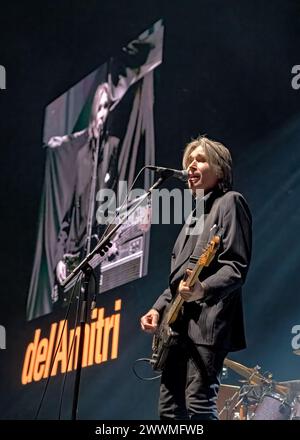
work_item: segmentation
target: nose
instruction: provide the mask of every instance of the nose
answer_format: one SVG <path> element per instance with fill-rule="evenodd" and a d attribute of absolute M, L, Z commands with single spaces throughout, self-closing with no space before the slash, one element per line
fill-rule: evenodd
<path fill-rule="evenodd" d="M 188 170 L 195 169 L 197 168 L 196 159 L 195 159 L 189 164 L 188 169 Z"/>

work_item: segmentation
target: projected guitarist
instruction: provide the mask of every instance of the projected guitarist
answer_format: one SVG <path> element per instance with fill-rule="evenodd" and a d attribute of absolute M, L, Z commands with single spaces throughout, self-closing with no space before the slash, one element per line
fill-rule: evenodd
<path fill-rule="evenodd" d="M 99 188 L 107 188 L 114 189 L 117 182 L 117 166 L 119 139 L 113 136 L 109 136 L 106 130 L 106 122 L 112 102 L 108 83 L 102 83 L 97 89 L 94 96 L 88 128 L 77 135 L 77 142 L 82 142 L 82 146 L 79 150 L 76 162 L 73 166 L 76 168 L 76 175 L 74 192 L 70 207 L 66 213 L 60 228 L 57 245 L 56 256 L 56 277 L 59 284 L 66 278 L 68 267 L 71 271 L 92 248 L 92 237 L 100 232 L 96 222 L 95 209 L 96 194 Z M 53 137 L 52 142 L 57 140 Z"/>
<path fill-rule="evenodd" d="M 204 217 L 195 217 L 196 209 L 178 236 L 172 253 L 171 272 L 169 279 L 169 286 L 159 297 L 151 309 L 141 319 L 141 328 L 146 332 L 155 334 L 153 342 L 153 368 L 162 370 L 159 403 L 159 414 L 161 419 L 186 419 L 211 420 L 218 419 L 216 404 L 223 362 L 228 352 L 242 349 L 246 347 L 243 318 L 241 287 L 245 280 L 251 258 L 251 215 L 248 205 L 241 194 L 232 190 L 232 162 L 229 150 L 220 143 L 200 136 L 186 146 L 183 157 L 183 167 L 188 170 L 189 176 L 188 184 L 196 199 L 196 207 L 200 202 L 204 204 Z M 171 347 L 165 347 L 160 337 L 167 334 L 164 330 L 170 313 L 177 305 L 181 306 L 175 322 L 171 321 L 170 328 L 175 337 L 171 337 Z M 221 233 L 211 241 L 211 230 L 214 225 Z M 197 229 L 200 219 L 204 220 L 204 226 L 199 234 Z M 217 252 L 204 258 L 210 246 Z M 204 190 L 204 199 L 197 198 L 197 190 Z M 195 265 L 200 262 L 201 269 L 192 280 L 195 273 Z"/>

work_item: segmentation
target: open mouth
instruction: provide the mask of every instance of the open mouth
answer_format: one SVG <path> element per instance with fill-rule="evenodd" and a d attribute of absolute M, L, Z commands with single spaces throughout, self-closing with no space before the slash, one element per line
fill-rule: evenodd
<path fill-rule="evenodd" d="M 193 176 L 190 176 L 188 180 L 189 180 L 190 183 L 194 184 L 199 181 L 201 177 L 199 176 L 191 175 Z"/>

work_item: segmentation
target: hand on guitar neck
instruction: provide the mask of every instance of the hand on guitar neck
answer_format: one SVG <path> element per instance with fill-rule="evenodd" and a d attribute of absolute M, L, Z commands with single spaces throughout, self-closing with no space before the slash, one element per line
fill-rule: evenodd
<path fill-rule="evenodd" d="M 204 298 L 204 290 L 201 282 L 197 279 L 193 286 L 189 285 L 189 277 L 192 273 L 192 270 L 187 269 L 185 278 L 181 281 L 178 287 L 177 292 L 184 301 L 190 302 Z M 160 316 L 158 311 L 154 309 L 151 309 L 141 318 L 140 322 L 142 330 L 148 333 L 155 333 L 157 329 Z"/>
<path fill-rule="evenodd" d="M 193 286 L 189 285 L 189 277 L 192 273 L 193 271 L 187 268 L 186 275 L 179 285 L 177 291 L 183 300 L 187 302 L 190 302 L 201 299 L 204 297 L 204 291 L 202 283 L 197 279 Z"/>

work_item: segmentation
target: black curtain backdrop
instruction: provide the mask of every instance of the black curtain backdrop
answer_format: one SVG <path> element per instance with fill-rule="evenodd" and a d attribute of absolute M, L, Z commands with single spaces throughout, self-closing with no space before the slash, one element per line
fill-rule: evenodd
<path fill-rule="evenodd" d="M 0 64 L 6 67 L 8 89 L 0 91 L 1 185 L 1 225 L 2 229 L 0 323 L 7 328 L 7 349 L 0 351 L 0 415 L 2 419 L 33 418 L 45 381 L 21 386 L 21 371 L 26 347 L 38 325 L 48 335 L 51 323 L 63 318 L 63 311 L 28 322 L 25 317 L 26 301 L 33 261 L 40 196 L 42 188 L 45 154 L 41 148 L 43 112 L 46 105 L 93 70 L 158 19 L 163 18 L 165 26 L 164 58 L 155 80 L 155 127 L 156 161 L 158 165 L 181 168 L 181 155 L 185 143 L 200 133 L 220 140 L 230 147 L 234 157 L 235 187 L 248 198 L 254 220 L 254 248 L 252 264 L 244 292 L 248 347 L 231 358 L 248 366 L 261 365 L 263 371 L 271 371 L 275 380 L 300 380 L 300 357 L 293 354 L 291 328 L 300 323 L 299 268 L 299 234 L 300 91 L 292 88 L 292 67 L 300 62 L 300 5 L 298 1 L 276 0 L 270 2 L 205 0 L 180 2 L 152 1 L 147 2 L 87 1 L 42 2 L 38 7 L 28 2 L 14 2 L 2 7 L 0 21 Z M 135 359 L 150 354 L 151 339 L 139 331 L 139 316 L 148 309 L 167 283 L 171 249 L 180 225 L 154 225 L 151 232 L 148 276 L 103 295 L 98 300 L 98 307 L 105 307 L 107 315 L 112 313 L 115 299 L 122 298 L 119 350 L 118 359 L 83 369 L 79 411 L 79 419 L 156 419 L 158 382 L 141 382 L 134 375 L 131 368 Z M 52 380 L 40 418 L 57 418 L 62 374 Z M 67 381 L 62 418 L 70 418 L 72 390 L 72 380 Z M 237 384 L 240 377 L 230 371 L 226 383 Z M 178 184 L 170 180 L 165 187 L 172 188 Z"/>

